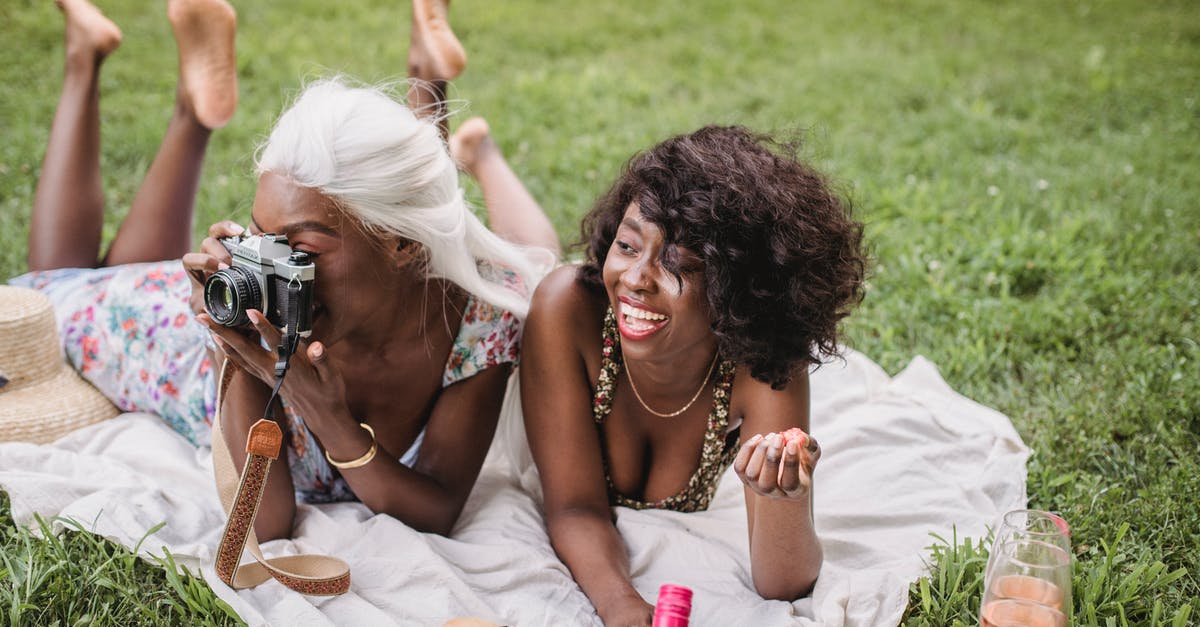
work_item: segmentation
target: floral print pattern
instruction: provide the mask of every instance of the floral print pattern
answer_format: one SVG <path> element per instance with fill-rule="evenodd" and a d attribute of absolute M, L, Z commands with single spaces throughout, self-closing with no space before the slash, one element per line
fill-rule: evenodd
<path fill-rule="evenodd" d="M 728 423 L 732 381 L 736 369 L 733 362 L 721 360 L 713 393 L 713 404 L 707 420 L 706 430 L 697 468 L 684 488 L 678 493 L 660 500 L 650 502 L 637 500 L 620 493 L 612 482 L 608 469 L 607 450 L 602 451 L 606 484 L 611 505 L 629 507 L 635 509 L 666 509 L 682 512 L 692 512 L 706 510 L 716 490 L 720 477 L 737 455 L 740 435 L 740 427 L 726 434 Z M 601 368 L 593 398 L 592 411 L 603 448 L 607 446 L 601 425 L 611 412 L 614 391 L 623 363 L 613 310 L 609 308 L 604 319 Z"/>
<path fill-rule="evenodd" d="M 212 416 L 215 406 L 214 370 L 207 349 L 210 341 L 208 331 L 194 319 L 189 304 L 191 284 L 179 261 L 123 265 L 96 269 L 69 268 L 30 273 L 12 280 L 12 284 L 40 290 L 52 300 L 66 358 L 76 370 L 122 410 L 156 413 L 174 429 L 197 446 L 210 445 Z"/>

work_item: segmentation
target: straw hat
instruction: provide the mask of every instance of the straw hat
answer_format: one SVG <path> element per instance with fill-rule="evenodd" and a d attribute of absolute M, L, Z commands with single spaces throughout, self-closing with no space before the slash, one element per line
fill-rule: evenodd
<path fill-rule="evenodd" d="M 116 416 L 120 412 L 109 400 L 76 373 L 63 359 L 52 303 L 43 293 L 27 288 L 0 285 L 0 380 L 8 379 L 0 388 L 0 441 L 50 442 L 75 429 Z"/>

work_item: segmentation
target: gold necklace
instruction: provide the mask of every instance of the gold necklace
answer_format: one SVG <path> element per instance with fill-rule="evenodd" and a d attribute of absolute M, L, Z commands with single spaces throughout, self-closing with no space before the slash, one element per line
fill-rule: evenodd
<path fill-rule="evenodd" d="M 718 354 L 715 354 L 707 373 L 701 385 L 694 395 L 683 407 L 676 411 L 669 413 L 661 413 L 654 410 L 647 405 L 640 395 L 632 378 L 630 370 L 627 363 L 625 370 L 633 392 L 637 400 L 645 410 L 656 416 L 663 418 L 669 418 L 677 416 L 688 410 L 697 400 L 707 385 L 714 371 L 718 358 Z"/>

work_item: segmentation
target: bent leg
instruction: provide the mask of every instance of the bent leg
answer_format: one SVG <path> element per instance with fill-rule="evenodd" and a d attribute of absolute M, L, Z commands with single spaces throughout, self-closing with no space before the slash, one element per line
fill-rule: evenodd
<path fill-rule="evenodd" d="M 410 45 L 407 64 L 409 78 L 421 81 L 410 89 L 409 106 L 417 115 L 436 119 L 444 139 L 448 133 L 445 98 L 446 85 L 463 71 L 466 61 L 465 51 L 452 30 L 448 21 L 448 0 L 413 0 Z"/>
<path fill-rule="evenodd" d="M 461 168 L 478 181 L 483 195 L 491 229 L 503 238 L 520 245 L 541 247 L 549 250 L 557 257 L 562 256 L 556 232 L 543 210 L 508 164 L 499 148 L 490 135 L 489 126 L 483 118 L 475 117 L 464 122 L 449 140 L 451 153 Z"/>
<path fill-rule="evenodd" d="M 121 31 L 95 7 L 85 0 L 59 0 L 58 5 L 65 17 L 65 67 L 63 87 L 50 132 L 47 149 L 35 193 L 29 240 L 28 265 L 30 271 L 72 267 L 92 267 L 96 266 L 100 246 L 104 203 L 100 167 L 99 72 L 103 61 L 121 42 Z"/>
<path fill-rule="evenodd" d="M 231 6 L 222 0 L 172 0 L 167 10 L 179 48 L 179 79 L 175 109 L 160 147 L 104 260 L 105 266 L 180 258 L 191 249 L 194 207 L 204 156 L 212 129 L 225 125 L 235 112 L 237 96 L 236 67 L 234 51 L 236 16 Z"/>

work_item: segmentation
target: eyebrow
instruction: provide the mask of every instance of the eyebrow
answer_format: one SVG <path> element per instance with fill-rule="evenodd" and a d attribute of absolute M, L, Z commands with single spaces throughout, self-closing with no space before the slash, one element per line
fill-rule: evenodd
<path fill-rule="evenodd" d="M 627 226 L 632 229 L 641 235 L 642 229 L 642 224 L 641 220 L 635 217 L 624 217 L 619 225 L 623 226 Z"/>
<path fill-rule="evenodd" d="M 290 237 L 294 233 L 301 231 L 313 231 L 333 237 L 341 238 L 340 233 L 331 227 L 320 222 L 308 220 L 289 224 L 282 229 L 282 234 Z M 251 222 L 259 231 L 264 233 L 268 232 L 259 225 L 252 215 Z"/>

